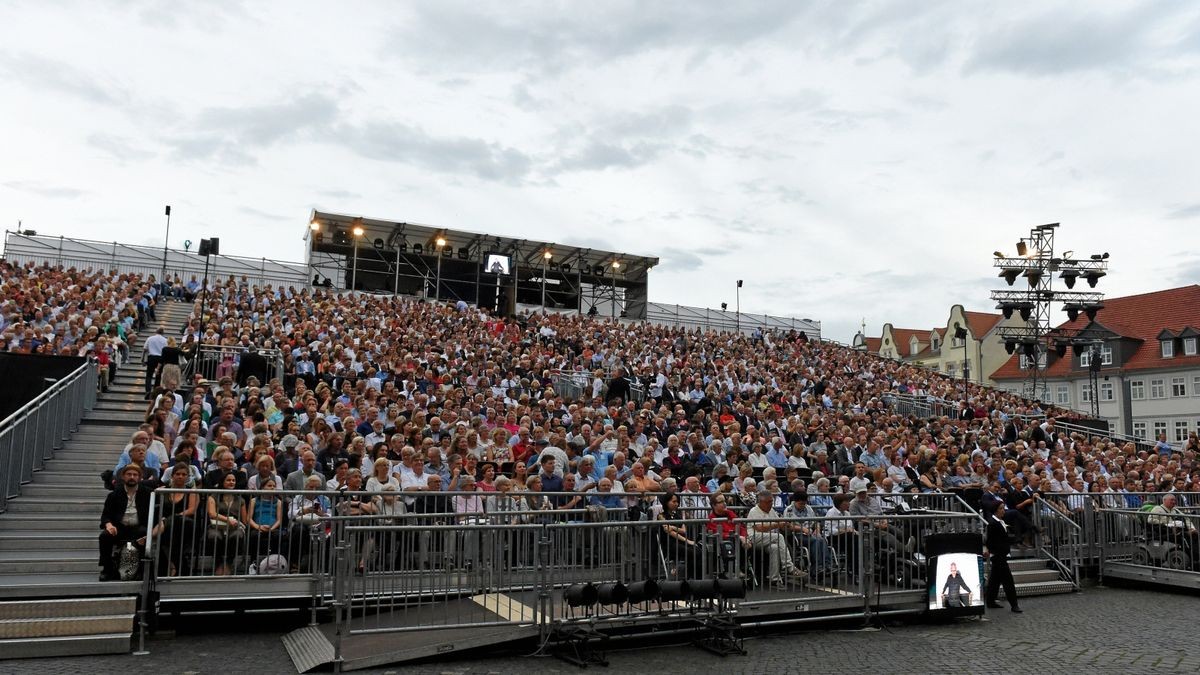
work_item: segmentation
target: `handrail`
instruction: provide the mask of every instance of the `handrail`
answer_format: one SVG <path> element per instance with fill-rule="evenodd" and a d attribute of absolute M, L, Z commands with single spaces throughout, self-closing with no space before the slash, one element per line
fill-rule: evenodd
<path fill-rule="evenodd" d="M 21 407 L 2 420 L 0 420 L 0 431 L 15 422 L 16 418 L 20 417 L 57 394 L 76 379 L 86 374 L 86 370 L 92 365 L 89 360 L 84 363 L 66 375 L 60 378 L 52 385 Z"/>
<path fill-rule="evenodd" d="M 98 369 L 92 359 L 85 362 L 0 422 L 0 512 L 6 511 L 8 499 L 20 495 L 22 485 L 31 481 L 35 471 L 39 471 L 76 429 L 85 412 L 92 409 L 96 399 Z"/>

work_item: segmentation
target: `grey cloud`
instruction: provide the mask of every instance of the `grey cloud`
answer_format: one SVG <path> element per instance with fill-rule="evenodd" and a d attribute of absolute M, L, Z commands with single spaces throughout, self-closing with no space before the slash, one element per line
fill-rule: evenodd
<path fill-rule="evenodd" d="M 754 181 L 745 181 L 739 184 L 743 192 L 750 195 L 769 197 L 781 203 L 811 203 L 803 191 L 783 185 L 768 183 L 762 179 Z"/>
<path fill-rule="evenodd" d="M 155 153 L 142 147 L 139 141 L 132 138 L 106 133 L 93 133 L 87 137 L 87 144 L 122 162 L 143 161 L 154 157 Z"/>
<path fill-rule="evenodd" d="M 268 220 L 281 222 L 296 221 L 295 217 L 270 213 L 248 206 L 242 206 L 237 210 L 241 213 L 260 220 Z"/>
<path fill-rule="evenodd" d="M 1083 13 L 1069 6 L 1025 17 L 984 33 L 963 68 L 968 72 L 991 70 L 1010 71 L 1033 75 L 1047 75 L 1103 69 L 1111 73 L 1132 73 L 1152 58 L 1184 46 L 1185 37 L 1172 28 L 1195 19 L 1194 4 L 1154 2 L 1136 5 L 1125 11 L 1103 13 L 1101 5 Z"/>
<path fill-rule="evenodd" d="M 130 98 L 124 88 L 93 73 L 89 73 L 70 64 L 45 58 L 31 54 L 0 53 L 0 73 L 13 82 L 21 82 L 36 92 L 53 91 L 77 97 L 95 104 L 108 105 L 122 105 Z"/>
<path fill-rule="evenodd" d="M 1175 206 L 1164 216 L 1168 219 L 1179 220 L 1190 219 L 1200 217 L 1200 203 L 1194 203 L 1192 204 Z"/>
<path fill-rule="evenodd" d="M 162 139 L 172 146 L 176 155 L 182 159 L 215 160 L 223 163 L 251 164 L 256 161 L 251 151 L 286 139 L 302 137 L 316 138 L 327 135 L 336 118 L 338 105 L 331 97 L 316 93 L 310 93 L 282 103 L 234 108 L 224 107 L 203 109 L 185 128 L 185 132 Z"/>
<path fill-rule="evenodd" d="M 62 186 L 48 185 L 44 183 L 35 181 L 10 181 L 2 184 L 7 188 L 47 198 L 58 198 L 73 199 L 88 194 L 88 191 Z"/>
<path fill-rule="evenodd" d="M 609 61 L 651 49 L 681 45 L 709 49 L 739 46 L 769 35 L 792 23 L 804 9 L 791 1 L 775 0 L 739 5 L 715 5 L 706 3 L 676 2 L 649 5 L 636 2 L 562 5 L 556 10 L 543 4 L 503 4 L 503 11 L 490 14 L 476 2 L 444 2 L 415 4 L 415 15 L 395 28 L 383 50 L 390 56 L 401 53 L 420 60 L 430 68 L 504 70 L 523 67 L 551 73 L 586 63 Z"/>
<path fill-rule="evenodd" d="M 522 151 L 478 138 L 464 137 L 436 137 L 418 128 L 398 123 L 369 123 L 361 126 L 345 126 L 335 131 L 335 138 L 348 148 L 365 157 L 381 161 L 403 163 L 439 172 L 470 174 L 482 179 L 513 183 L 520 183 L 531 171 L 534 161 Z"/>

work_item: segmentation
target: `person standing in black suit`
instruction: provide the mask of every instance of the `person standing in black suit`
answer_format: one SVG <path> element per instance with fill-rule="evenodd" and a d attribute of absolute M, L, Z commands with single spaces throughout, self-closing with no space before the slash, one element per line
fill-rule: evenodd
<path fill-rule="evenodd" d="M 618 399 L 623 403 L 629 400 L 631 391 L 630 382 L 627 378 L 623 368 L 618 368 L 614 373 L 612 379 L 609 381 L 607 389 L 607 401 Z"/>
<path fill-rule="evenodd" d="M 1002 502 L 995 505 L 993 513 L 988 517 L 986 539 L 987 554 L 991 561 L 991 570 L 987 580 L 986 597 L 987 607 L 995 609 L 1002 607 L 997 601 L 999 590 L 1002 584 L 1012 612 L 1021 613 L 1018 602 L 1014 581 L 1008 560 L 1011 544 L 1008 532 L 1008 526 L 1004 521 L 1005 507 Z"/>

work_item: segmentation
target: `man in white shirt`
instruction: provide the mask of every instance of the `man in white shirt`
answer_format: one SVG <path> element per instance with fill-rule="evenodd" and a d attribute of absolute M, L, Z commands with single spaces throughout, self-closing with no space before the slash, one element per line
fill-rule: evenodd
<path fill-rule="evenodd" d="M 157 384 L 157 373 L 161 360 L 163 348 L 167 346 L 167 339 L 161 326 L 155 334 L 147 339 L 144 346 L 146 357 L 146 373 L 145 398 L 149 401 L 152 390 Z"/>
<path fill-rule="evenodd" d="M 788 544 L 781 532 L 788 529 L 790 525 L 776 514 L 773 507 L 774 496 L 770 491 L 762 490 L 756 494 L 756 504 L 749 512 L 746 519 L 751 544 L 757 555 L 764 555 L 768 556 L 769 570 L 768 575 L 772 584 L 783 585 L 782 572 L 796 578 L 804 578 L 806 573 L 795 566 Z"/>

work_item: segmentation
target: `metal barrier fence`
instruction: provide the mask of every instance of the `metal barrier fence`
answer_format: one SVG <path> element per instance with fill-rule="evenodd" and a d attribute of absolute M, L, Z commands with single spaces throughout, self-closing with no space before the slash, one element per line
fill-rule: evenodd
<path fill-rule="evenodd" d="M 1180 583 L 1195 587 L 1200 580 L 1200 512 L 1156 513 L 1148 509 L 1137 510 L 1123 509 L 1101 509 L 1099 513 L 1101 552 L 1101 577 L 1109 576 Z"/>
<path fill-rule="evenodd" d="M 34 471 L 40 470 L 77 428 L 83 414 L 93 408 L 97 393 L 97 365 L 89 360 L 0 422 L 0 512 L 6 512 L 8 499 L 18 496 L 22 485 L 32 480 Z"/>
<path fill-rule="evenodd" d="M 191 382 L 196 374 L 214 382 L 224 376 L 237 377 L 242 357 L 251 349 L 240 346 L 198 345 L 194 356 L 181 364 L 182 383 Z M 266 360 L 265 377 L 259 383 L 263 385 L 277 378 L 282 384 L 284 376 L 284 362 L 283 353 L 277 349 L 256 349 L 255 352 Z"/>
<path fill-rule="evenodd" d="M 552 385 L 555 392 L 569 401 L 588 400 L 592 398 L 594 375 L 588 372 L 580 371 L 553 370 L 551 374 Z M 639 404 L 645 401 L 647 394 L 645 386 L 638 382 L 630 381 L 630 396 L 633 401 Z"/>

